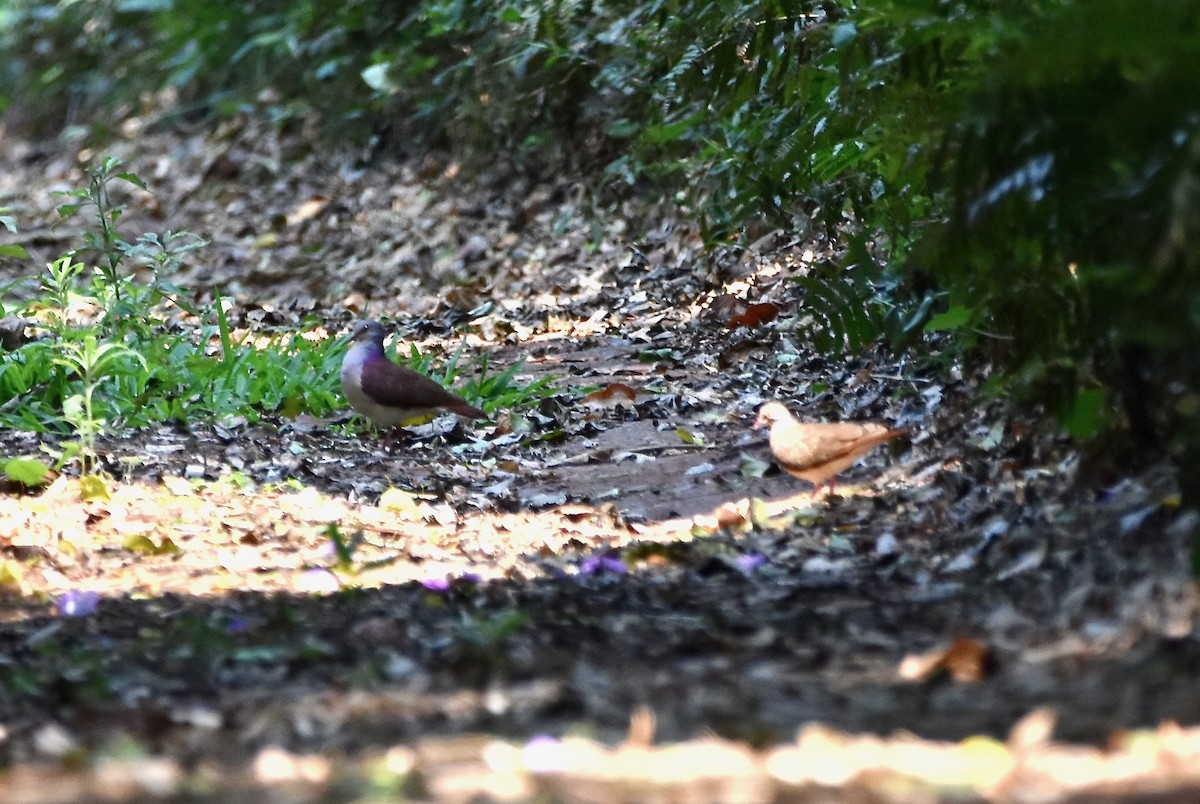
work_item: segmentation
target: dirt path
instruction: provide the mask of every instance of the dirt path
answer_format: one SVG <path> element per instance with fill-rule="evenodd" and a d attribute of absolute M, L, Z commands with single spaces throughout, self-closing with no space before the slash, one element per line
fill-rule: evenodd
<path fill-rule="evenodd" d="M 759 800 L 814 784 L 878 787 L 864 768 L 907 774 L 922 794 L 1017 795 L 1034 778 L 1053 792 L 1077 789 L 1030 766 L 1125 756 L 1121 730 L 1200 720 L 1197 597 L 1186 566 L 1186 523 L 1169 470 L 1154 466 L 1107 485 L 1079 480 L 1089 469 L 1047 423 L 980 399 L 980 377 L 955 366 L 875 351 L 838 361 L 820 357 L 795 338 L 805 304 L 790 277 L 838 256 L 829 243 L 778 236 L 708 260 L 685 213 L 643 198 L 595 205 L 578 184 L 503 173 L 467 183 L 448 164 L 355 166 L 353 157 L 312 153 L 249 120 L 212 133 L 147 135 L 113 148 L 153 188 L 127 226 L 200 232 L 212 244 L 175 280 L 202 298 L 217 284 L 240 300 L 232 315 L 237 327 L 288 327 L 314 312 L 332 334 L 357 315 L 396 317 L 426 347 L 461 337 L 499 366 L 525 359 L 525 378 L 553 375 L 562 391 L 528 414 L 529 433 L 429 424 L 401 451 L 387 451 L 370 432 L 346 432 L 345 417 L 217 426 L 199 422 L 110 436 L 103 445 L 108 468 L 120 481 L 109 501 L 82 503 L 70 477 L 41 494 L 0 497 L 6 555 L 25 567 L 1 611 L 0 718 L 9 792 L 45 790 L 44 801 L 194 792 L 228 800 L 288 788 L 300 799 L 347 800 L 386 778 L 384 789 L 454 799 L 454 789 L 529 798 L 537 785 L 570 799 L 619 800 L 621 784 L 708 785 L 698 800 Z M 913 428 L 911 440 L 871 454 L 831 498 L 796 497 L 806 484 L 766 468 L 765 438 L 748 427 L 760 402 L 778 398 L 815 417 L 879 419 Z M 80 182 L 70 153 L 6 141 L 0 193 L 22 223 L 23 242 L 43 261 L 71 234 L 52 225 L 53 191 Z M 945 777 L 979 745 L 890 741 L 895 757 L 862 759 L 848 738 L 810 729 L 800 740 L 806 757 L 840 756 L 845 776 L 794 776 L 797 729 L 809 722 L 871 735 L 903 730 L 930 740 L 994 737 L 988 767 L 966 781 Z M 1167 728 L 1140 777 L 1194 784 L 1200 739 Z M 1109 753 L 1056 754 L 1042 706 L 1056 710 L 1058 739 L 1111 744 Z M 773 301 L 783 313 L 755 328 L 725 326 L 747 302 Z M 100 593 L 94 614 L 61 617 L 62 594 Z M 39 436 L 0 433 L 0 456 L 36 453 Z M 633 405 L 584 396 L 615 382 L 638 392 Z M 338 567 L 329 547 L 331 523 L 353 547 L 352 560 Z M 652 740 L 683 743 L 677 761 L 643 747 Z M 625 747 L 613 756 L 567 734 Z"/>

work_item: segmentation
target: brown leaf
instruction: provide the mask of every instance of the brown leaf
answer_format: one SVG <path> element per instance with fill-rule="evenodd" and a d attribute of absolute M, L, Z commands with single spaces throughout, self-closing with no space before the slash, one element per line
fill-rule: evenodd
<path fill-rule="evenodd" d="M 329 203 L 329 199 L 323 195 L 317 194 L 306 201 L 301 203 L 286 216 L 287 223 L 292 226 L 310 219 L 320 214 Z"/>
<path fill-rule="evenodd" d="M 720 528 L 727 528 L 740 526 L 749 520 L 749 511 L 748 504 L 744 504 L 740 505 L 734 502 L 726 502 L 714 511 L 717 526 Z"/>
<path fill-rule="evenodd" d="M 725 325 L 725 329 L 733 329 L 743 325 L 749 328 L 757 327 L 774 319 L 780 313 L 781 309 L 778 305 L 768 302 L 749 305 L 744 312 L 728 319 Z"/>
<path fill-rule="evenodd" d="M 987 647 L 977 640 L 966 638 L 959 638 L 953 642 L 943 658 L 942 664 L 946 671 L 957 681 L 969 683 L 981 680 L 988 670 L 991 660 L 990 652 Z"/>
<path fill-rule="evenodd" d="M 620 383 L 612 383 L 604 388 L 586 395 L 582 400 L 587 404 L 599 407 L 616 407 L 622 405 L 632 405 L 636 400 L 637 392 L 630 386 Z"/>
<path fill-rule="evenodd" d="M 365 295 L 359 292 L 351 292 L 342 299 L 342 305 L 348 310 L 358 315 L 362 314 L 365 310 L 367 303 L 367 299 Z"/>
<path fill-rule="evenodd" d="M 597 509 L 593 506 L 580 504 L 568 504 L 557 507 L 555 511 L 570 520 L 576 520 L 589 518 L 593 516 L 597 513 Z"/>
<path fill-rule="evenodd" d="M 957 638 L 946 648 L 907 656 L 902 660 L 898 672 L 902 679 L 913 681 L 929 681 L 944 672 L 956 681 L 970 683 L 981 680 L 992 667 L 993 658 L 988 648 L 977 640 L 964 637 Z"/>

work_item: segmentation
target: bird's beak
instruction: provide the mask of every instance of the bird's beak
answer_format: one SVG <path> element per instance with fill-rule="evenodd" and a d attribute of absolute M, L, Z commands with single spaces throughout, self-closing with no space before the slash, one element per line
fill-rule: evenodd
<path fill-rule="evenodd" d="M 766 420 L 760 415 L 756 419 L 753 425 L 754 430 L 760 429 L 768 424 Z"/>

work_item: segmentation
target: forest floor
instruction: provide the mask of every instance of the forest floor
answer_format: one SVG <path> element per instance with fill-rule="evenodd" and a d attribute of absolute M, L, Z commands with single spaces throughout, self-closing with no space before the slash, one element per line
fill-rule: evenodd
<path fill-rule="evenodd" d="M 797 276 L 843 258 L 824 238 L 768 231 L 752 245 L 706 254 L 689 214 L 668 199 L 602 200 L 572 176 L 531 177 L 500 163 L 469 179 L 447 160 L 368 162 L 246 118 L 194 132 L 128 127 L 107 149 L 149 185 L 121 222 L 126 233 L 188 229 L 209 241 L 171 281 L 209 302 L 216 288 L 238 300 L 228 314 L 239 332 L 310 329 L 314 338 L 340 336 L 358 316 L 385 318 L 421 350 L 486 354 L 493 368 L 524 361 L 521 380 L 549 377 L 558 391 L 535 408 L 488 424 L 436 419 L 395 449 L 350 415 L 188 423 L 106 435 L 100 457 L 113 480 L 108 500 L 81 501 L 77 479 L 65 474 L 37 495 L 12 489 L 0 499 L 0 546 L 25 568 L 0 605 L 0 799 L 7 801 L 137 800 L 332 801 L 374 799 L 631 801 L 932 800 L 1196 800 L 1200 787 L 1200 655 L 1199 602 L 1187 542 L 1196 514 L 1181 510 L 1169 466 L 1116 467 L 1078 451 L 1046 420 L 985 394 L 986 366 L 963 368 L 924 343 L 916 356 L 874 348 L 842 358 L 823 357 L 796 336 L 806 308 Z M 774 468 L 753 413 L 773 398 L 807 418 L 878 420 L 911 429 L 911 437 L 873 452 L 826 496 Z M 41 265 L 80 241 L 78 225 L 56 221 L 54 191 L 78 188 L 91 154 L 69 145 L 0 138 L 0 201 L 21 224 L 15 236 Z M 36 455 L 50 435 L 2 432 L 0 457 Z M 31 275 L 30 261 L 0 263 L 1 281 Z M 351 551 L 331 551 L 331 525 Z"/>

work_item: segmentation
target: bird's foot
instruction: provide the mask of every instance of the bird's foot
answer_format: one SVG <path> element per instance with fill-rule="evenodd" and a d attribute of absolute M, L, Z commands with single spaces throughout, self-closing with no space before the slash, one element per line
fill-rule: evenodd
<path fill-rule="evenodd" d="M 809 494 L 810 500 L 814 503 L 819 500 L 826 500 L 832 496 L 837 496 L 835 492 L 835 484 L 831 483 L 816 484 Z"/>
<path fill-rule="evenodd" d="M 411 443 L 411 434 L 402 427 L 394 426 L 384 433 L 382 441 L 385 450 L 389 453 L 395 453 L 398 449 Z"/>

